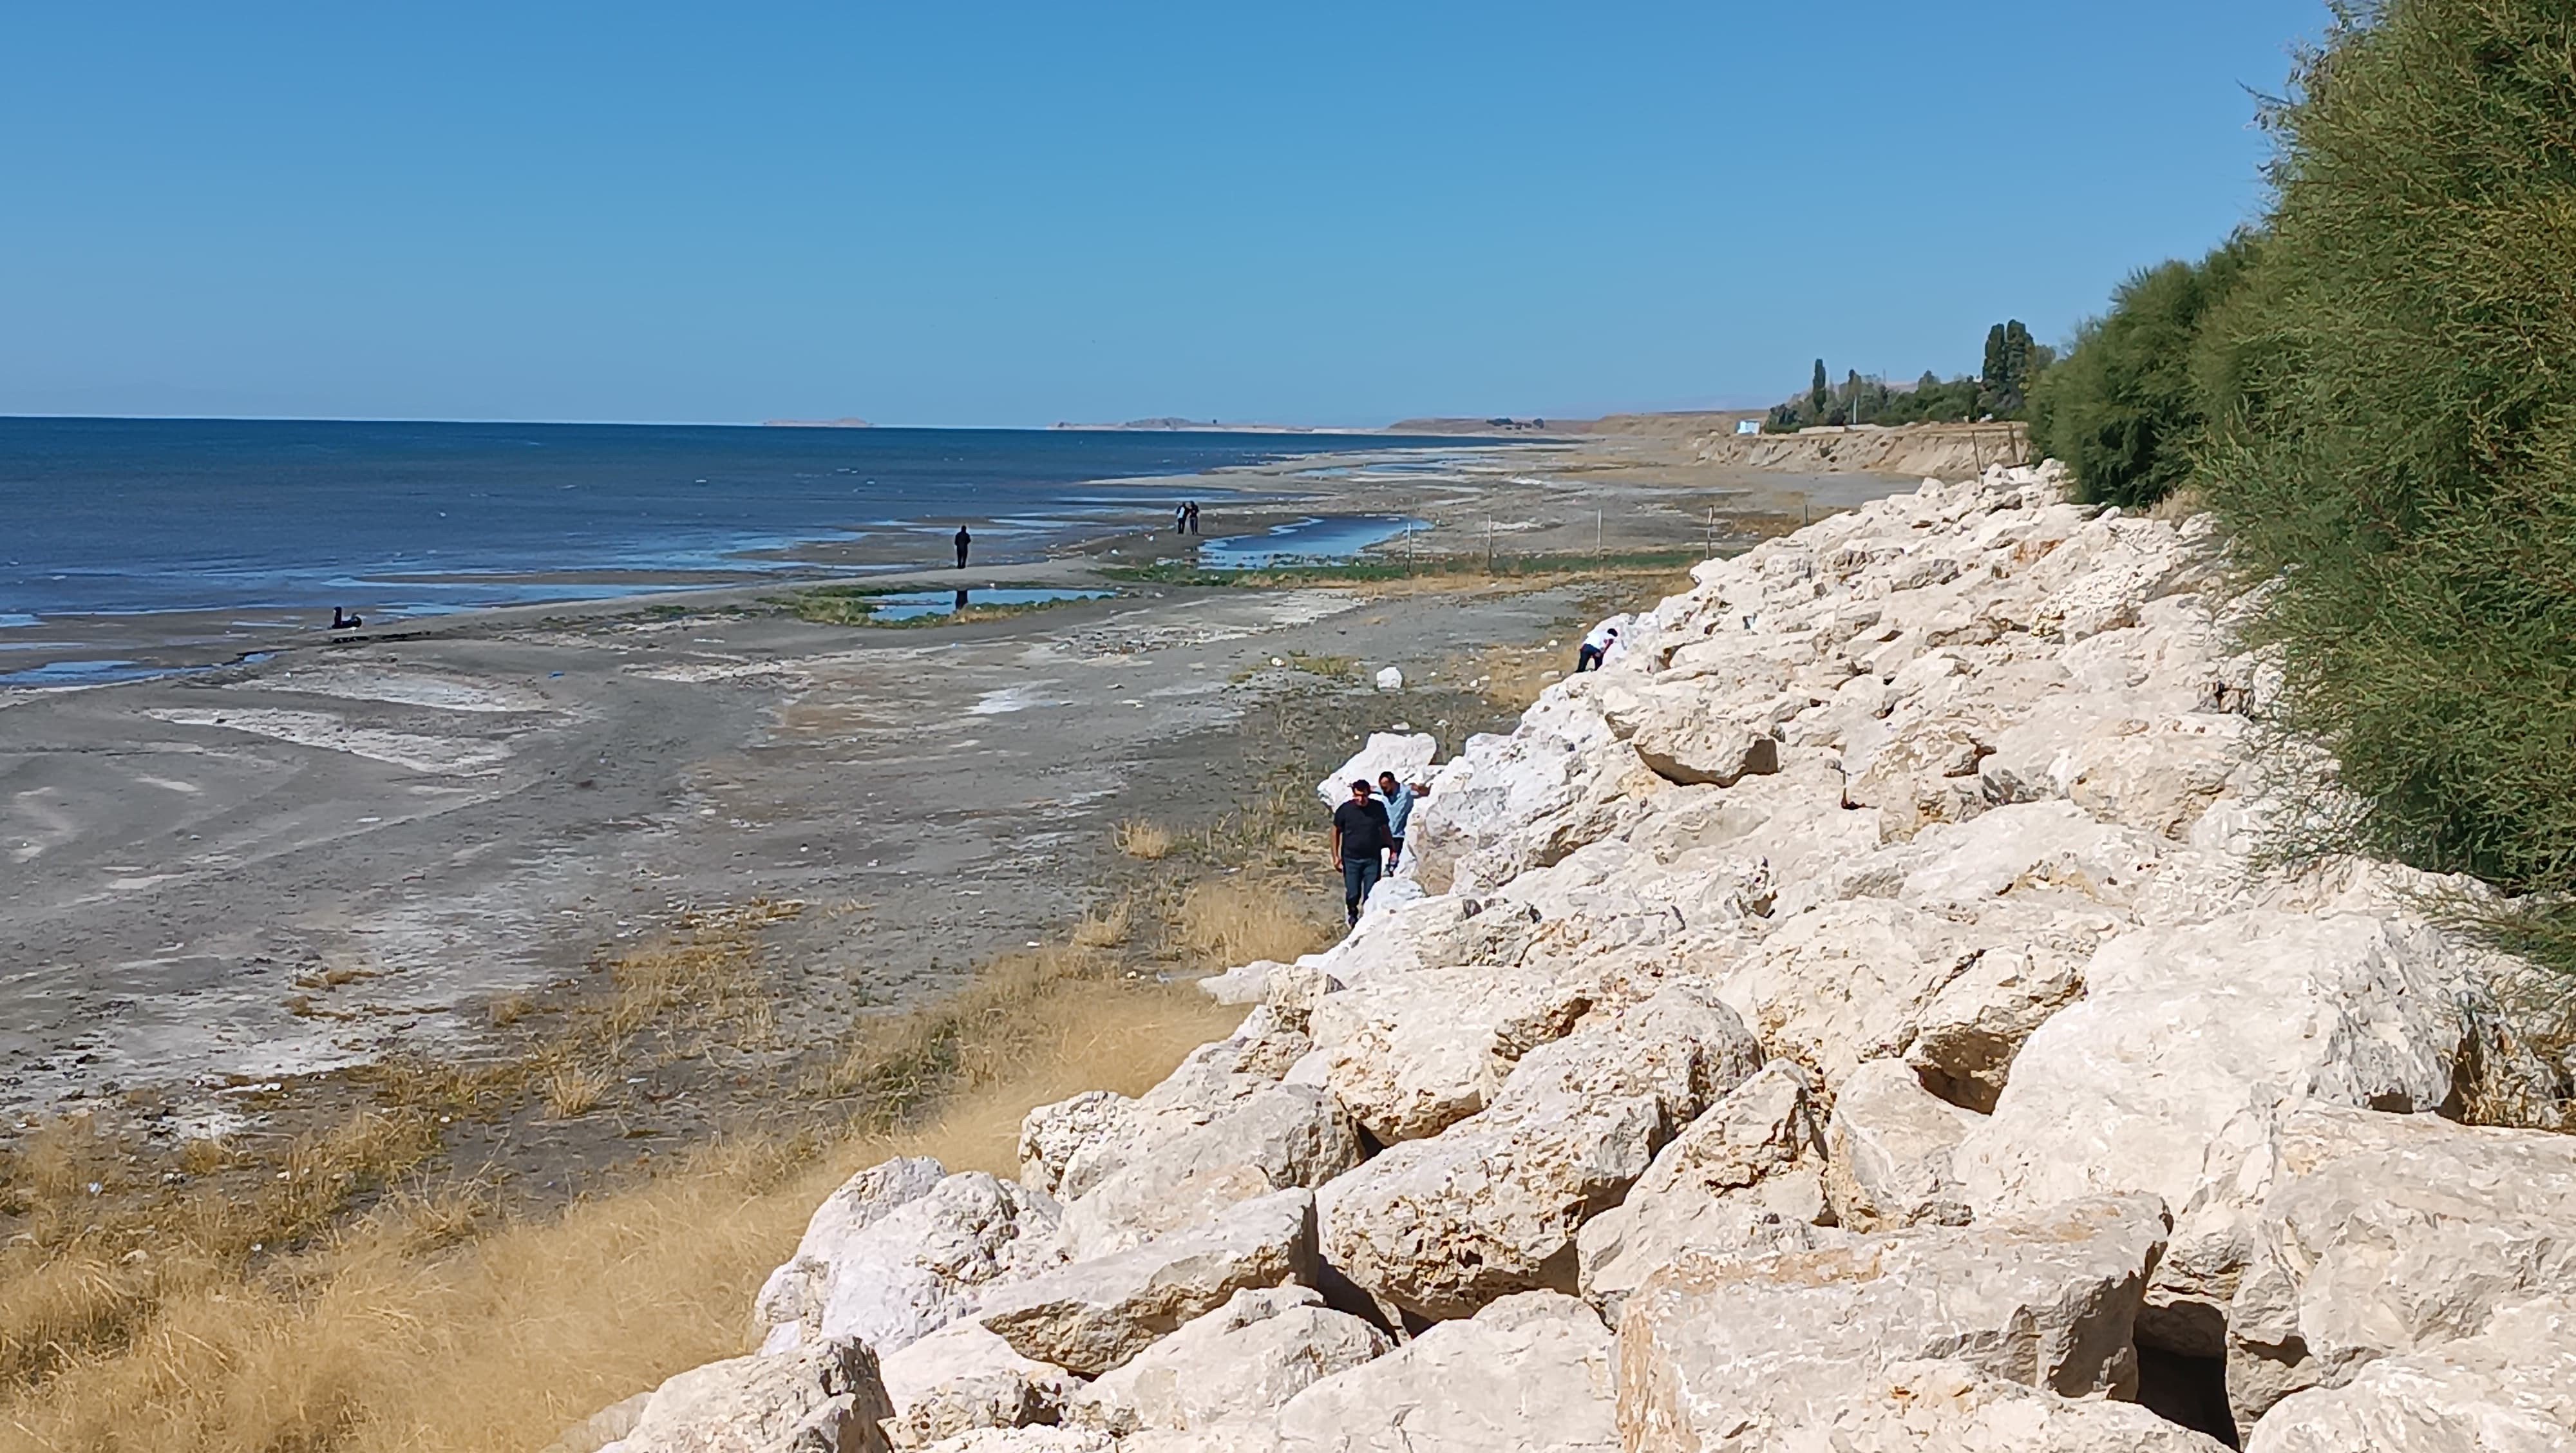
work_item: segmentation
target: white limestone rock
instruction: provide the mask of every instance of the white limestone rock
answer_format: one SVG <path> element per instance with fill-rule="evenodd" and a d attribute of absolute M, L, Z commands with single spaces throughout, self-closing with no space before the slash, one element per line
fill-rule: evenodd
<path fill-rule="evenodd" d="M 1377 977 L 1316 1000 L 1310 1022 L 1314 1043 L 1326 1056 L 1326 1082 L 1337 1101 L 1381 1144 L 1391 1144 L 1430 1136 L 1485 1107 L 1525 1053 L 1568 1034 L 1590 1003 L 1581 985 L 1561 984 L 1549 963 L 1468 963 Z M 1499 919 L 1512 913 L 1499 906 L 1487 911 Z"/>
<path fill-rule="evenodd" d="M 2576 1304 L 2560 1301 L 2509 1308 L 2495 1314 L 2481 1334 L 2425 1351 L 2373 1361 L 2341 1387 L 2298 1392 L 2273 1407 L 2251 1430 L 2246 1453 L 2563 1453 L 2576 1449 Z"/>
<path fill-rule="evenodd" d="M 1691 1254 L 1651 1276 L 1626 1305 L 1619 1328 L 1618 1422 L 1629 1448 L 1763 1450 L 1796 1430 L 1824 1425 L 1895 1363 L 1936 1357 L 1967 1363 L 1984 1375 L 2071 1397 L 2126 1395 L 2136 1386 L 2133 1323 L 2168 1227 L 2161 1207 L 2149 1196 L 2095 1198 L 1964 1228 L 1919 1228 L 1849 1241 L 1817 1251 L 1741 1256 Z"/>
<path fill-rule="evenodd" d="M 896 1449 L 916 1449 L 979 1428 L 1009 1428 L 1059 1422 L 1081 1387 L 1079 1381 L 1058 1367 L 1024 1358 L 979 1323 L 956 1322 L 884 1357 L 880 1374 L 894 1413 L 885 1422 L 885 1434 Z"/>
<path fill-rule="evenodd" d="M 2165 1420 L 2135 1404 L 2095 1398 L 2068 1398 L 1987 1375 L 1969 1364 L 1953 1361 L 1898 1362 L 1867 1382 L 1866 1388 L 1813 1423 L 1784 1433 L 1771 1445 L 1784 1453 L 2128 1453 L 2218 1453 L 2227 1445 Z M 1674 1446 L 1649 1442 L 1637 1445 L 1639 1453 Z"/>
<path fill-rule="evenodd" d="M 1496 1298 L 1522 1291 L 1575 1289 L 1575 1238 L 1583 1222 L 1619 1201 L 1668 1137 L 1760 1067 L 1759 1049 L 1736 1016 L 1699 983 L 1672 984 L 1611 1020 L 1529 1053 L 1488 1109 L 1434 1137 L 1393 1146 L 1323 1189 L 1325 1257 L 1339 1273 L 1384 1302 L 1432 1318 L 1464 1317 Z"/>
<path fill-rule="evenodd" d="M 1145 1149 L 1063 1209 L 1062 1234 L 1066 1255 L 1076 1261 L 1127 1249 L 1155 1235 L 1213 1218 L 1226 1206 L 1278 1190 L 1317 1187 L 1357 1165 L 1362 1157 L 1355 1126 L 1328 1090 L 1277 1083 L 1264 1087 L 1219 1117 Z"/>
<path fill-rule="evenodd" d="M 1102 1376 L 1083 1391 L 1074 1414 L 1079 1421 L 1125 1435 L 1146 1429 L 1186 1431 L 1269 1417 L 1294 1396 L 1321 1380 L 1384 1355 L 1393 1345 L 1384 1333 L 1360 1319 L 1324 1306 L 1322 1296 L 1307 1286 L 1238 1291 L 1224 1305 L 1188 1323 L 1123 1366 Z"/>
<path fill-rule="evenodd" d="M 1336 772 L 1317 783 L 1316 793 L 1329 810 L 1350 799 L 1350 782 L 1367 781 L 1375 791 L 1379 774 L 1391 771 L 1408 784 L 1429 777 L 1438 748 L 1437 737 L 1428 733 L 1372 732 L 1360 751 L 1351 756 Z M 1399 690 L 1403 685 L 1402 674 L 1393 667 L 1377 673 L 1380 690 Z M 1394 684 L 1387 685 L 1385 677 L 1394 672 Z"/>
<path fill-rule="evenodd" d="M 1116 1439 L 1097 1430 L 1038 1425 L 1015 1428 L 984 1428 L 972 1430 L 926 1445 L 920 1453 L 1123 1453 Z"/>
<path fill-rule="evenodd" d="M 1784 1244 L 1815 1245 L 1807 1229 L 1833 1221 L 1824 1182 L 1825 1142 L 1817 1124 L 1807 1075 L 1789 1061 L 1773 1061 L 1710 1107 L 1660 1150 L 1622 1203 L 1585 1222 L 1578 1234 L 1578 1281 L 1582 1297 L 1614 1323 L 1625 1300 L 1647 1276 L 1686 1250 L 1780 1249 Z"/>
<path fill-rule="evenodd" d="M 2255 910 L 2200 925 L 2136 930 L 2105 945 L 2086 968 L 2087 996 L 2049 1019 L 2023 1046 L 1993 1115 L 1974 1128 L 1953 1159 L 1975 1214 L 2041 1207 L 2092 1193 L 2139 1191 L 2189 1210 L 2204 1185 L 2231 1179 L 2249 1119 L 2314 1104 L 2424 1111 L 2446 1102 L 2468 1038 L 2453 967 L 2440 936 L 2424 925 L 2355 914 L 2314 916 Z M 2151 1334 L 2177 1352 L 2213 1356 L 2238 1259 L 2232 1213 L 2219 1206 L 2186 1214 L 2154 1299 Z"/>
<path fill-rule="evenodd" d="M 1023 1355 L 1091 1378 L 1110 1371 L 1192 1319 L 1221 1306 L 1238 1290 L 1314 1282 L 1317 1271 L 1314 1198 L 1311 1192 L 1291 1189 L 1231 1206 L 1215 1221 L 1160 1236 L 1139 1247 L 994 1288 L 977 1309 L 977 1319 Z"/>
<path fill-rule="evenodd" d="M 890 1163 L 862 1173 L 817 1214 L 796 1257 L 771 1275 L 755 1305 L 766 1353 L 783 1353 L 816 1340 L 858 1340 L 883 1353 L 894 1351 L 969 1312 L 985 1285 L 1044 1270 L 1058 1262 L 1058 1205 L 1043 1194 L 977 1171 L 941 1177 L 917 1194 L 888 1206 L 869 1185 L 915 1189 L 934 1162 Z"/>
<path fill-rule="evenodd" d="M 2082 996 L 2084 954 L 2042 939 L 1988 946 L 1938 989 L 1913 1018 L 1914 1036 L 1904 1053 L 1906 1063 L 1946 1101 L 1981 1114 L 1991 1112 L 2009 1079 L 2011 1065 L 2030 1035 L 2058 1011 Z M 2099 920 L 2106 932 L 2113 920 Z"/>
<path fill-rule="evenodd" d="M 1037 1106 L 1024 1115 L 1018 1145 L 1022 1184 L 1045 1195 L 1063 1195 L 1066 1168 L 1077 1155 L 1097 1145 L 1124 1144 L 1133 1134 L 1132 1098 L 1110 1091 L 1093 1089 L 1058 1102 Z"/>
<path fill-rule="evenodd" d="M 1589 1307 L 1555 1292 L 1533 1292 L 1502 1298 L 1466 1320 L 1444 1322 L 1386 1356 L 1315 1383 L 1286 1404 L 1276 1422 L 1278 1453 L 1614 1453 L 1620 1446 L 1612 1411 L 1614 1340 Z"/>
<path fill-rule="evenodd" d="M 1910 1065 L 1883 1059 L 1863 1065 L 1843 1080 L 1826 1127 L 1824 1184 L 1838 1225 L 1864 1233 L 1923 1224 L 1964 1225 L 1972 1218 L 1952 1169 L 1952 1155 L 1977 1123 L 1977 1117 L 1930 1094 Z"/>
<path fill-rule="evenodd" d="M 2576 1308 L 2576 1137 L 2558 1133 L 2463 1126 L 2430 1114 L 2403 1116 L 2317 1106 L 2287 1117 L 2261 1154 L 2270 1186 L 2247 1225 L 2245 1270 L 2227 1311 L 2229 1382 L 2240 1424 L 2250 1424 L 2280 1398 L 2306 1387 L 2340 1385 L 2376 1359 L 2413 1353 L 2477 1337 L 2500 1308 L 2539 1300 Z"/>
<path fill-rule="evenodd" d="M 632 1428 L 600 1453 L 885 1453 L 889 1446 L 879 1423 L 892 1413 L 873 1352 L 858 1341 L 836 1340 L 809 1343 L 785 1354 L 748 1356 L 711 1363 L 673 1376 L 650 1394 Z"/>

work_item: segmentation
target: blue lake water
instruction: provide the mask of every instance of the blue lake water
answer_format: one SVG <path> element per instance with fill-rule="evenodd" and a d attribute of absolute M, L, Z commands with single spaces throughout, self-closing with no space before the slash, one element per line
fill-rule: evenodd
<path fill-rule="evenodd" d="M 1191 433 L 0 418 L 0 629 L 63 613 L 353 608 L 395 615 L 632 592 L 616 580 L 532 580 L 528 576 L 757 571 L 781 565 L 759 553 L 869 533 L 918 540 L 923 564 L 944 563 L 948 533 L 963 522 L 977 534 L 979 561 L 1032 551 L 1046 538 L 1168 516 L 1175 489 L 1154 479 L 1313 454 L 1462 447 L 1459 438 Z"/>
<path fill-rule="evenodd" d="M 1261 569 L 1285 564 L 1350 560 L 1371 546 L 1399 538 L 1411 527 L 1419 527 L 1421 522 L 1395 515 L 1346 515 L 1309 518 L 1277 526 L 1262 534 L 1207 541 L 1198 548 L 1199 564 L 1210 569 Z"/>

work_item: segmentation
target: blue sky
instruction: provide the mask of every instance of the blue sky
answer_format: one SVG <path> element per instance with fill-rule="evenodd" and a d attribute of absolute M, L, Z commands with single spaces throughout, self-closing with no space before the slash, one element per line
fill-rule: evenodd
<path fill-rule="evenodd" d="M 2262 206 L 2252 90 L 2279 90 L 2292 44 L 2323 29 L 2316 0 L 1919 4 L 1201 5 L 10 5 L 0 60 L 0 412 L 675 421 L 850 416 L 915 425 L 1026 425 L 1160 415 L 1367 425 L 1414 413 L 1547 415 L 1764 402 L 1802 386 L 1810 359 L 1895 376 L 1973 368 L 1987 324 L 2012 315 L 2061 338 L 2133 267 L 2204 249 Z"/>

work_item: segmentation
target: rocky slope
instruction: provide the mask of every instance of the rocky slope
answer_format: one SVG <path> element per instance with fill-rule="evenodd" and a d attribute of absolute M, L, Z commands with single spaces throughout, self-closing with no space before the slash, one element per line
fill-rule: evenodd
<path fill-rule="evenodd" d="M 1243 1025 L 1138 1099 L 1096 1092 L 1030 1113 L 1018 1181 L 890 1161 L 837 1192 L 758 1299 L 756 1354 L 682 1375 L 572 1439 L 629 1453 L 687 1450 L 1408 1450 L 2111 1450 L 2576 1448 L 2576 1138 L 2553 1132 L 2566 1073 L 2499 1029 L 2498 990 L 2513 968 L 2447 937 L 2415 909 L 2424 880 L 2381 864 L 2266 877 L 2250 857 L 2269 806 L 2246 759 L 2247 711 L 2266 684 L 2213 620 L 2203 527 L 2093 514 L 2060 501 L 2051 473 L 2000 469 L 1844 514 L 1696 573 L 1697 586 L 1638 623 L 1622 661 L 1554 687 L 1510 736 L 1477 738 L 1439 774 L 1413 834 L 1420 851 L 1340 946 L 1294 964 L 1249 964 L 1208 987 L 1252 1006 Z M 2536 1128 L 2465 1125 L 2468 1108 Z"/>

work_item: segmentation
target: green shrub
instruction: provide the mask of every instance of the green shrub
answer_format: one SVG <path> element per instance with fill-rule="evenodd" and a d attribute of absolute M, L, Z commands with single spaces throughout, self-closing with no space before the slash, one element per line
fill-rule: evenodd
<path fill-rule="evenodd" d="M 2256 234 L 2241 232 L 2196 264 L 2173 260 L 2134 275 L 2115 292 L 2110 313 L 2082 324 L 2069 355 L 2038 377 L 2030 403 L 2032 438 L 2037 451 L 2068 464 L 2084 501 L 2133 507 L 2155 503 L 2184 482 L 2213 407 L 2209 387 L 2234 388 L 2232 355 L 2206 356 L 2203 326 L 2242 284 L 2261 244 Z"/>
<path fill-rule="evenodd" d="M 2336 843 L 2440 871 L 2467 871 L 2533 900 L 2500 926 L 2516 945 L 2576 964 L 2576 686 L 2576 9 L 2559 0 L 2391 0 L 2366 14 L 2351 13 L 2302 69 L 2299 98 L 2278 108 L 2277 201 L 2256 284 L 2221 313 L 2201 370 L 2208 385 L 2237 391 L 2214 423 L 2196 480 L 2221 517 L 2248 582 L 2263 581 L 2255 637 L 2278 648 L 2285 673 L 2278 718 L 2336 753 L 2350 813 L 2331 827 Z"/>

